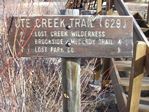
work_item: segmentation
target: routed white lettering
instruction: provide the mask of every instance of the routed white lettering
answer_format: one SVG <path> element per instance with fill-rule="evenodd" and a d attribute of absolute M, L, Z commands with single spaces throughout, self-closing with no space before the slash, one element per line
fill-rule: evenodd
<path fill-rule="evenodd" d="M 48 47 L 42 46 L 36 46 L 34 50 L 35 50 L 35 53 L 46 53 L 48 51 L 47 48 Z"/>
<path fill-rule="evenodd" d="M 47 27 L 47 19 L 42 19 L 42 23 L 41 21 L 42 25 L 42 27 L 48 28 Z"/>
<path fill-rule="evenodd" d="M 81 27 L 86 27 L 87 26 L 86 23 L 85 19 L 82 19 Z"/>
<path fill-rule="evenodd" d="M 40 21 L 41 20 L 37 19 L 35 20 L 35 24 L 37 28 L 41 27 L 41 24 L 39 23 Z"/>
<path fill-rule="evenodd" d="M 65 27 L 64 19 L 60 19 L 60 27 Z"/>
<path fill-rule="evenodd" d="M 26 19 L 26 28 L 30 28 L 30 19 Z"/>
<path fill-rule="evenodd" d="M 63 48 L 59 47 L 50 47 L 50 52 L 57 53 L 64 52 Z"/>
<path fill-rule="evenodd" d="M 25 28 L 30 28 L 31 27 L 30 24 L 30 19 L 26 18 L 28 19 L 23 18 L 15 20 L 15 27 L 18 28 L 20 27 Z"/>
<path fill-rule="evenodd" d="M 59 23 L 58 25 L 59 22 L 59 19 L 57 18 L 55 18 L 54 21 L 54 27 L 59 27 Z"/>
<path fill-rule="evenodd" d="M 75 19 L 75 27 L 80 27 L 80 19 Z"/>
<path fill-rule="evenodd" d="M 48 19 L 48 27 L 52 27 L 52 19 Z"/>

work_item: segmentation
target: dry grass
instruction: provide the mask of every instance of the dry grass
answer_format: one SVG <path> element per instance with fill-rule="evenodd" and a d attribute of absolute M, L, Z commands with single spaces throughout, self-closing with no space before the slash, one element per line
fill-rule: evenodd
<path fill-rule="evenodd" d="M 1 73 L 0 88 L 0 107 L 1 111 L 5 112 L 56 112 L 60 112 L 62 109 L 62 101 L 61 74 L 62 76 L 61 69 L 61 60 L 59 59 L 31 59 L 23 58 L 17 60 L 18 66 L 15 62 L 10 65 L 2 75 Z M 81 82 L 82 90 L 81 88 L 82 96 L 82 112 L 86 112 L 87 110 L 91 112 L 91 110 L 95 110 L 95 106 L 93 101 L 95 100 L 97 95 L 96 92 L 91 92 L 91 88 L 90 90 L 88 87 L 89 82 L 91 79 L 93 68 L 91 65 L 90 67 L 90 62 L 88 62 L 86 66 L 82 66 L 81 77 Z"/>

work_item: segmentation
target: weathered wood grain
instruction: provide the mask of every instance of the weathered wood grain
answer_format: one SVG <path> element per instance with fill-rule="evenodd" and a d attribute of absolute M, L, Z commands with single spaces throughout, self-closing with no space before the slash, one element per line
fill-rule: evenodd
<path fill-rule="evenodd" d="M 80 106 L 81 106 L 80 102 L 81 98 L 80 91 L 80 59 L 74 58 L 64 58 L 63 60 L 62 69 L 63 73 L 62 77 L 63 89 L 63 112 L 80 112 L 81 110 Z"/>
<path fill-rule="evenodd" d="M 97 16 L 95 17 L 90 15 L 74 16 L 48 16 L 44 15 L 42 16 L 29 16 L 15 17 L 9 18 L 8 23 L 8 38 L 11 46 L 16 46 L 16 53 L 20 52 L 20 49 L 23 49 L 21 56 L 32 56 L 49 57 L 47 56 L 56 57 L 107 57 L 105 58 L 114 57 L 132 57 L 133 53 L 132 51 L 133 45 L 133 34 L 132 19 L 131 17 L 123 16 L 118 17 L 112 16 Z M 69 47 L 66 43 L 70 43 Z M 66 27 L 69 26 L 69 28 Z"/>

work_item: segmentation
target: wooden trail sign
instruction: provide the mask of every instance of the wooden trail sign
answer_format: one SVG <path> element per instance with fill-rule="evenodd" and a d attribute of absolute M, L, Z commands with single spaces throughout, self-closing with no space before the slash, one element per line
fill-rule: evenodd
<path fill-rule="evenodd" d="M 133 39 L 133 25 L 132 18 L 128 16 L 95 16 L 83 15 L 81 16 L 49 16 L 19 17 L 8 18 L 8 37 L 13 53 L 20 56 L 27 57 L 31 56 L 52 57 L 132 57 Z"/>

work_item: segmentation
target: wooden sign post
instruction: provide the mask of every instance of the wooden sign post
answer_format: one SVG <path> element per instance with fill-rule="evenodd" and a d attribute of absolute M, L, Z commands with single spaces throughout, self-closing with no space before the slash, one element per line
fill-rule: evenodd
<path fill-rule="evenodd" d="M 63 58 L 62 61 L 62 77 L 63 93 L 63 112 L 79 112 L 81 109 L 81 100 L 80 85 L 81 87 L 80 82 L 80 58 Z M 67 15 L 71 15 L 76 16 L 74 15 L 79 15 L 79 10 L 77 9 L 72 9 L 74 10 L 68 9 L 66 9 L 64 14 Z M 69 43 L 67 43 L 67 46 L 69 46 Z"/>

